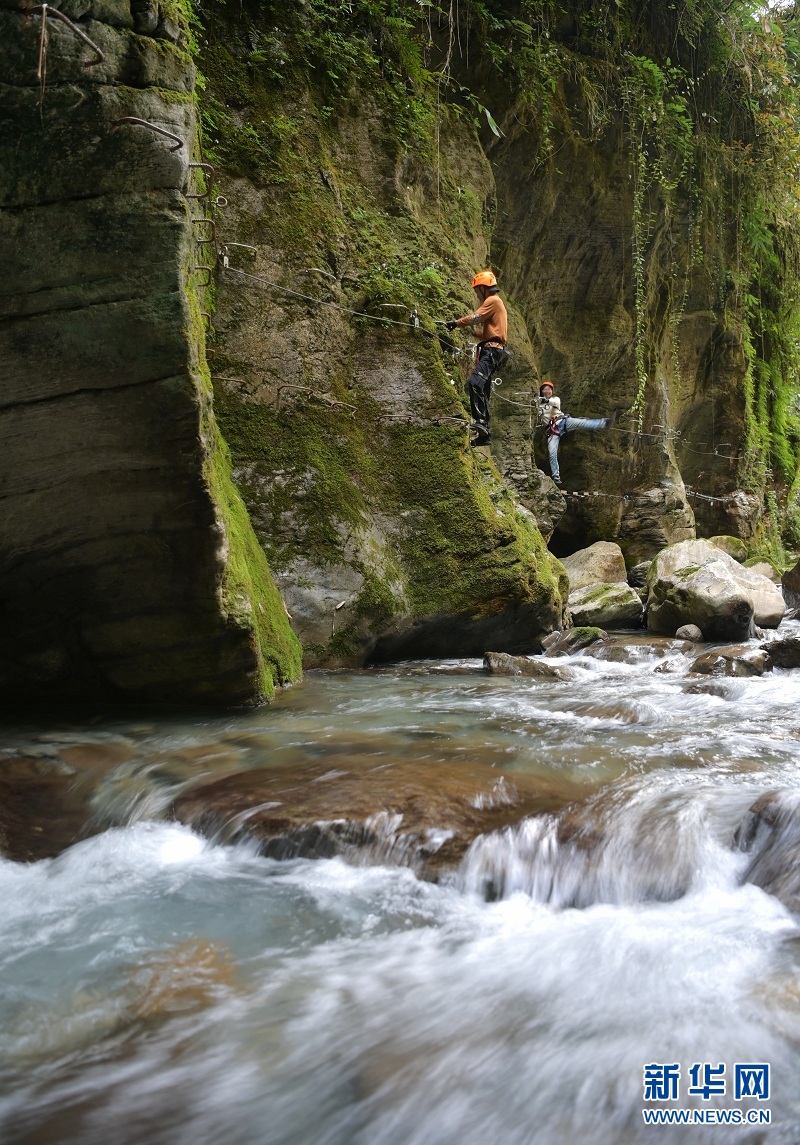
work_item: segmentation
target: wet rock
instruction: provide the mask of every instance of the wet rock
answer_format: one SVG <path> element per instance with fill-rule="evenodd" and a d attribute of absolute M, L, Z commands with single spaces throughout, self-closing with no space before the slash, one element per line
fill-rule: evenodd
<path fill-rule="evenodd" d="M 549 656 L 567 655 L 582 650 L 607 639 L 608 635 L 603 629 L 595 626 L 583 626 L 549 634 L 542 642 L 543 651 Z"/>
<path fill-rule="evenodd" d="M 786 605 L 790 608 L 796 608 L 800 607 L 800 560 L 792 569 L 785 571 L 781 580 L 782 590 Z"/>
<path fill-rule="evenodd" d="M 696 623 L 709 640 L 740 640 L 751 635 L 750 621 L 767 628 L 776 628 L 785 614 L 785 604 L 781 593 L 771 581 L 751 569 L 747 569 L 709 541 L 697 540 L 674 545 L 658 554 L 648 574 L 648 627 L 655 632 L 674 632 L 681 623 Z M 746 619 L 744 602 L 751 608 L 751 617 Z M 711 617 L 711 627 L 703 622 L 703 617 Z"/>
<path fill-rule="evenodd" d="M 752 855 L 751 861 L 741 877 L 742 883 L 752 883 L 777 897 L 792 911 L 800 910 L 800 802 L 795 792 L 772 791 L 763 794 L 751 806 L 735 833 L 734 844 L 739 849 Z"/>
<path fill-rule="evenodd" d="M 492 675 L 521 676 L 535 677 L 549 679 L 568 679 L 571 675 L 567 669 L 557 667 L 523 656 L 514 656 L 504 653 L 487 652 L 484 656 L 483 662 L 485 671 Z"/>
<path fill-rule="evenodd" d="M 698 657 L 691 666 L 691 671 L 703 674 L 742 677 L 763 675 L 767 668 L 768 660 L 767 653 L 762 649 L 754 649 L 747 645 L 732 645 L 707 652 Z"/>
<path fill-rule="evenodd" d="M 569 577 L 570 593 L 593 586 L 622 582 L 626 582 L 626 570 L 622 551 L 617 544 L 604 541 L 599 541 L 588 547 L 575 552 L 561 561 Z"/>
<path fill-rule="evenodd" d="M 800 637 L 791 636 L 769 642 L 761 645 L 768 659 L 768 668 L 776 668 L 791 669 L 800 667 Z"/>
<path fill-rule="evenodd" d="M 341 855 L 354 861 L 392 863 L 414 867 L 421 875 L 434 878 L 458 862 L 475 836 L 517 822 L 525 816 L 556 812 L 579 793 L 574 784 L 555 777 L 551 780 L 515 774 L 512 780 L 475 764 L 398 760 L 376 763 L 375 759 L 358 755 L 338 759 L 334 771 L 319 763 L 296 769 L 267 768 L 239 773 L 195 788 L 175 800 L 172 810 L 175 818 L 205 834 L 228 842 L 247 837 L 258 841 L 262 853 L 279 859 Z"/>
<path fill-rule="evenodd" d="M 0 854 L 12 860 L 27 862 L 54 857 L 77 840 L 96 832 L 90 827 L 91 813 L 87 792 L 75 782 L 75 769 L 57 756 L 19 754 L 0 758 Z"/>
<path fill-rule="evenodd" d="M 704 680 L 685 684 L 681 691 L 687 694 L 700 694 L 711 695 L 723 699 L 727 699 L 729 694 L 728 689 L 723 683 L 712 680 Z"/>
<path fill-rule="evenodd" d="M 748 552 L 746 543 L 738 537 L 729 535 L 717 535 L 709 538 L 709 543 L 713 544 L 739 563 L 743 563 L 747 558 Z"/>
<path fill-rule="evenodd" d="M 601 626 L 606 629 L 637 627 L 641 625 L 644 610 L 642 601 L 638 593 L 625 582 L 595 584 L 571 593 L 569 597 L 569 609 L 574 623 L 578 625 Z"/>
<path fill-rule="evenodd" d="M 684 624 L 675 633 L 675 638 L 680 639 L 687 640 L 693 643 L 699 643 L 704 641 L 704 637 L 702 632 L 698 626 L 693 624 Z"/>

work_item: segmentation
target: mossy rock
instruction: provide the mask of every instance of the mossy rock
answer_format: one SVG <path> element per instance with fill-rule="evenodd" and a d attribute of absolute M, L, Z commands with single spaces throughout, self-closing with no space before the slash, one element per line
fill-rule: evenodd
<path fill-rule="evenodd" d="M 709 541 L 724 552 L 740 563 L 746 563 L 748 556 L 748 548 L 745 542 L 738 537 L 726 535 L 719 535 L 709 538 Z"/>

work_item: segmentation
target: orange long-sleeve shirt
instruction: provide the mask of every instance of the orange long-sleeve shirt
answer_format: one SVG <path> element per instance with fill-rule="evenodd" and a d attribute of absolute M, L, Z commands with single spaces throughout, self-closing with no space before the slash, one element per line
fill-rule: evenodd
<path fill-rule="evenodd" d="M 504 304 L 498 293 L 487 296 L 477 311 L 458 320 L 456 324 L 460 327 L 471 326 L 482 326 L 480 337 L 482 342 L 495 341 L 504 345 L 507 339 L 507 312 Z"/>

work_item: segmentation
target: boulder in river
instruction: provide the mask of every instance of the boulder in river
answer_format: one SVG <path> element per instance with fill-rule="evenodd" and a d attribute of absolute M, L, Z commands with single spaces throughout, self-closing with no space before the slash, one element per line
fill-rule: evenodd
<path fill-rule="evenodd" d="M 636 590 L 624 582 L 592 584 L 569 594 L 569 609 L 574 623 L 578 625 L 601 626 L 606 629 L 640 627 L 644 610 L 642 601 Z"/>
<path fill-rule="evenodd" d="M 753 648 L 748 645 L 730 645 L 703 653 L 692 664 L 690 671 L 708 675 L 721 675 L 738 677 L 757 676 L 763 675 L 769 666 L 767 652 L 760 648 Z"/>
<path fill-rule="evenodd" d="M 761 645 L 768 658 L 769 668 L 779 668 L 790 669 L 800 667 L 800 637 L 791 636 L 769 642 Z"/>
<path fill-rule="evenodd" d="M 535 677 L 549 679 L 569 679 L 571 674 L 568 669 L 555 666 L 524 656 L 515 656 L 505 653 L 486 652 L 483 659 L 484 668 L 487 673 L 494 675 Z"/>
<path fill-rule="evenodd" d="M 753 624 L 771 628 L 777 627 L 785 613 L 785 604 L 781 593 L 773 583 L 753 570 L 745 568 L 707 540 L 681 542 L 664 550 L 654 560 L 648 575 L 647 617 L 649 631 L 671 635 L 684 623 L 695 623 L 709 640 L 742 640 L 753 634 Z"/>
<path fill-rule="evenodd" d="M 694 624 L 685 624 L 676 630 L 675 637 L 679 639 L 687 640 L 693 643 L 701 643 L 705 639 L 702 632 L 698 626 Z"/>
<path fill-rule="evenodd" d="M 753 609 L 751 601 L 721 561 L 712 561 L 702 566 L 688 566 L 658 577 L 651 583 L 647 608 L 647 625 L 649 631 L 662 634 L 673 634 L 686 623 L 696 624 L 709 640 L 740 640 L 749 638 L 753 622 Z"/>
<path fill-rule="evenodd" d="M 780 585 L 781 581 L 781 574 L 770 561 L 762 559 L 751 559 L 744 562 L 744 567 L 752 571 L 764 576 L 774 584 Z"/>
<path fill-rule="evenodd" d="M 568 655 L 607 640 L 608 633 L 596 626 L 580 626 L 549 634 L 542 642 L 543 651 L 548 656 Z"/>
<path fill-rule="evenodd" d="M 580 550 L 561 560 L 569 578 L 570 593 L 592 586 L 611 583 L 626 582 L 627 578 L 625 563 L 621 548 L 615 542 L 599 541 L 584 549 Z"/>

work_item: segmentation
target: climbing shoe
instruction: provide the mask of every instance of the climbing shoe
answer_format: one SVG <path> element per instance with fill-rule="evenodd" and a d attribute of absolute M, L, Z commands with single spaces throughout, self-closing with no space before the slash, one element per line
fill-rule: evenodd
<path fill-rule="evenodd" d="M 470 446 L 475 447 L 489 445 L 491 441 L 491 435 L 487 432 L 478 432 L 470 441 Z"/>

